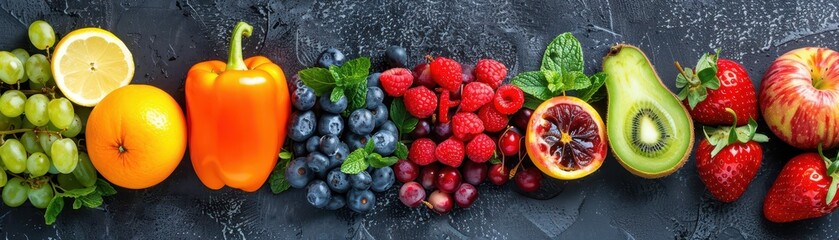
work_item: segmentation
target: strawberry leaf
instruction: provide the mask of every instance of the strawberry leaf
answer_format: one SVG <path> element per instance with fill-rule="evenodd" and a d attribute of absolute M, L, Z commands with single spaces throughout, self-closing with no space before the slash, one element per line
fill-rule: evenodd
<path fill-rule="evenodd" d="M 832 180 L 826 196 L 826 204 L 829 205 L 832 203 L 836 195 L 837 190 L 837 186 L 839 183 L 839 177 L 835 176 L 832 176 Z"/>

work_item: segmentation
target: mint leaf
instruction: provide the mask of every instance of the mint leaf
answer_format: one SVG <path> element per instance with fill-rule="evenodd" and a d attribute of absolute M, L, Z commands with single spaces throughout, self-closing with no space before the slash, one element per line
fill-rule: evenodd
<path fill-rule="evenodd" d="M 606 77 L 607 79 L 607 74 L 603 72 L 599 72 L 589 77 L 590 86 L 586 88 L 581 89 L 577 92 L 577 96 L 582 100 L 590 103 L 595 101 L 590 101 L 595 94 L 600 90 L 605 83 Z"/>
<path fill-rule="evenodd" d="M 565 72 L 562 77 L 563 85 L 563 91 L 577 90 L 586 88 L 592 85 L 588 78 L 583 72 L 577 71 L 573 72 Z"/>
<path fill-rule="evenodd" d="M 82 200 L 81 202 L 80 198 L 75 198 L 73 202 L 72 209 L 76 210 L 81 208 L 83 205 Z"/>
<path fill-rule="evenodd" d="M 286 180 L 284 175 L 285 173 L 285 169 L 290 161 L 289 159 L 282 159 L 274 168 L 268 180 L 272 193 L 277 194 L 282 192 L 290 188 L 290 183 Z"/>
<path fill-rule="evenodd" d="M 91 193 L 93 194 L 86 195 L 78 198 L 75 200 L 79 200 L 85 207 L 90 208 L 95 208 L 101 206 L 103 202 L 102 196 L 100 194 L 96 193 Z"/>
<path fill-rule="evenodd" d="M 514 77 L 511 81 L 512 84 L 520 88 L 524 92 L 538 99 L 542 100 L 546 100 L 554 96 L 548 88 L 548 80 L 542 72 L 538 71 L 531 71 L 527 72 L 521 73 Z"/>
<path fill-rule="evenodd" d="M 408 152 L 408 148 L 407 147 L 404 143 L 398 141 L 396 149 L 394 153 L 395 156 L 400 159 L 407 159 Z"/>
<path fill-rule="evenodd" d="M 369 139 L 368 140 L 364 147 L 364 151 L 368 154 L 372 153 L 374 152 L 375 144 L 373 138 Z"/>
<path fill-rule="evenodd" d="M 46 225 L 51 225 L 55 222 L 57 217 L 63 209 L 64 205 L 64 197 L 59 194 L 54 197 L 50 202 L 47 207 L 44 216 Z"/>
<path fill-rule="evenodd" d="M 526 94 L 525 95 L 525 101 L 523 105 L 523 107 L 531 109 L 535 109 L 545 101 L 534 97 L 532 95 Z"/>
<path fill-rule="evenodd" d="M 501 158 L 500 159 L 497 153 L 494 153 L 492 157 L 490 158 L 489 163 L 492 164 L 502 164 L 503 162 Z"/>
<path fill-rule="evenodd" d="M 366 100 L 367 92 L 366 79 L 364 83 L 357 83 L 348 87 L 344 92 L 348 95 L 348 99 L 350 102 L 350 111 L 362 108 L 366 106 Z M 348 90 L 350 92 L 345 92 Z"/>
<path fill-rule="evenodd" d="M 341 98 L 345 96 L 345 93 L 343 88 L 341 87 L 334 87 L 330 95 L 330 101 L 334 103 L 339 101 Z"/>
<path fill-rule="evenodd" d="M 392 156 L 390 157 L 384 157 L 377 153 L 373 153 L 369 155 L 368 155 L 367 159 L 369 164 L 375 168 L 381 168 L 385 167 L 390 166 L 396 163 L 398 160 L 397 158 Z"/>
<path fill-rule="evenodd" d="M 342 87 L 347 85 L 342 77 L 340 73 L 341 72 L 340 68 L 334 65 L 330 65 L 328 69 L 329 72 L 332 77 L 335 81 L 336 86 L 340 86 Z"/>
<path fill-rule="evenodd" d="M 557 93 L 564 91 L 565 83 L 563 77 L 562 72 L 549 70 L 543 70 L 542 73 L 547 81 L 548 85 L 548 90 L 549 90 L 554 94 L 552 95 L 557 95 Z"/>
<path fill-rule="evenodd" d="M 96 188 L 97 191 L 103 196 L 108 196 L 115 195 L 117 192 L 109 183 L 104 180 L 100 178 L 98 178 L 95 184 Z"/>
<path fill-rule="evenodd" d="M 368 165 L 366 161 L 366 153 L 364 149 L 357 149 L 349 154 L 341 166 L 341 172 L 348 174 L 357 174 L 367 169 Z"/>
<path fill-rule="evenodd" d="M 287 150 L 286 149 L 282 149 L 278 156 L 281 160 L 289 160 L 293 158 L 293 154 Z"/>
<path fill-rule="evenodd" d="M 548 70 L 564 72 L 583 71 L 583 54 L 580 42 L 570 33 L 566 32 L 557 36 L 547 46 L 542 59 L 541 70 Z"/>
<path fill-rule="evenodd" d="M 84 188 L 76 189 L 69 190 L 63 193 L 60 194 L 67 197 L 75 198 L 87 195 L 92 193 L 96 190 L 96 186 L 95 185 L 93 186 Z"/>
<path fill-rule="evenodd" d="M 407 111 L 402 98 L 394 98 L 390 106 L 389 112 L 390 118 L 394 123 L 401 134 L 409 133 L 414 129 L 418 121 L 419 120 L 410 115 Z"/>
<path fill-rule="evenodd" d="M 313 89 L 316 95 L 319 96 L 326 93 L 336 85 L 335 79 L 334 78 L 330 71 L 324 68 L 308 68 L 302 70 L 298 72 L 298 76 L 303 83 Z"/>
<path fill-rule="evenodd" d="M 361 57 L 350 60 L 346 62 L 341 66 L 339 71 L 341 75 L 345 80 L 344 82 L 348 84 L 357 84 L 362 80 L 366 80 L 366 78 L 369 74 L 369 70 L 371 66 L 371 62 L 369 58 L 365 57 Z M 366 87 L 366 81 L 365 84 Z"/>

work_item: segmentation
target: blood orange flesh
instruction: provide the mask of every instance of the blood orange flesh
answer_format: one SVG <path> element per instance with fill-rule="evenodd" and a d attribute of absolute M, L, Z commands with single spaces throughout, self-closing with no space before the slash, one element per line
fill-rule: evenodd
<path fill-rule="evenodd" d="M 557 179 L 568 180 L 581 178 L 599 169 L 606 155 L 607 149 L 607 142 L 604 124 L 599 114 L 587 103 L 575 97 L 565 96 L 559 96 L 545 101 L 533 112 L 526 133 L 526 144 L 527 151 L 534 164 L 546 174 Z"/>

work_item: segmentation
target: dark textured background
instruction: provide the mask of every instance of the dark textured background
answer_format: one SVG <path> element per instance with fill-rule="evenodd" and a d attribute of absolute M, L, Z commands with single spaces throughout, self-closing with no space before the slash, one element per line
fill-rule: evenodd
<path fill-rule="evenodd" d="M 346 1 L 182 1 L 148 0 L 102 1 L 4 0 L 0 2 L 0 50 L 30 45 L 25 34 L 29 22 L 43 18 L 52 24 L 59 36 L 79 27 L 99 26 L 118 35 L 133 53 L 137 65 L 134 83 L 158 85 L 183 103 L 183 79 L 190 65 L 200 61 L 226 58 L 227 39 L 235 22 L 242 19 L 255 26 L 254 36 L 245 41 L 245 55 L 261 54 L 272 58 L 290 74 L 313 63 L 318 53 L 327 46 L 336 46 L 351 56 L 371 56 L 378 63 L 385 47 L 393 43 L 407 47 L 413 64 L 426 54 L 450 56 L 467 64 L 488 56 L 506 63 L 512 73 L 537 69 L 544 46 L 557 34 L 572 31 L 584 45 L 588 74 L 600 69 L 601 57 L 612 43 L 625 42 L 641 46 L 672 90 L 676 73 L 671 61 L 677 60 L 691 66 L 702 52 L 723 48 L 722 56 L 743 62 L 756 86 L 769 63 L 780 54 L 804 45 L 838 48 L 839 10 L 833 1 L 698 0 L 634 1 L 612 0 L 500 1 Z M 693 159 L 675 174 L 660 180 L 644 180 L 628 173 L 610 156 L 599 171 L 586 178 L 564 183 L 564 192 L 546 201 L 528 198 L 511 191 L 511 187 L 480 186 L 480 198 L 473 208 L 439 216 L 424 209 L 408 209 L 399 203 L 394 189 L 379 200 L 375 212 L 366 215 L 318 210 L 308 206 L 300 189 L 273 196 L 267 186 L 252 194 L 226 189 L 212 192 L 199 183 L 187 158 L 167 181 L 147 190 L 133 191 L 118 188 L 118 195 L 107 199 L 101 209 L 64 210 L 55 226 L 43 225 L 43 212 L 28 206 L 13 209 L 0 205 L 0 237 L 11 239 L 139 239 L 170 238 L 181 239 L 372 238 L 433 238 L 690 239 L 776 239 L 839 239 L 839 214 L 788 224 L 770 224 L 761 216 L 762 199 L 785 162 L 800 151 L 788 147 L 770 135 L 772 141 L 765 145 L 763 166 L 743 197 L 733 204 L 722 204 L 712 199 L 698 178 Z"/>

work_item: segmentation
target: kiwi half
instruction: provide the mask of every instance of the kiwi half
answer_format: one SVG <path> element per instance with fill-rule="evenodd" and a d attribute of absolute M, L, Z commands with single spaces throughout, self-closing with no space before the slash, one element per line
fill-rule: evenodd
<path fill-rule="evenodd" d="M 633 174 L 646 178 L 657 178 L 666 176 L 678 170 L 688 159 L 694 142 L 694 126 L 688 112 L 675 95 L 664 86 L 646 55 L 637 47 L 624 44 L 619 44 L 612 47 L 609 53 L 604 57 L 603 71 L 608 74 L 605 84 L 608 92 L 607 133 L 612 151 L 620 163 Z"/>

